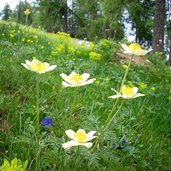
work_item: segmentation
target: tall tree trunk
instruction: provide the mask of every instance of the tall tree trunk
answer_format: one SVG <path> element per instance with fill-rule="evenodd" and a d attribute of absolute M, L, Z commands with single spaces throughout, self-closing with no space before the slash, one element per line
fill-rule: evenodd
<path fill-rule="evenodd" d="M 170 37 L 169 35 L 170 39 L 170 48 L 169 57 L 169 61 L 168 62 L 171 67 L 171 30 L 170 31 Z M 169 28 L 171 29 L 171 27 Z M 171 24 L 171 23 L 170 22 L 170 24 Z"/>
<path fill-rule="evenodd" d="M 158 51 L 163 52 L 164 46 L 164 33 L 165 17 L 165 0 L 156 0 L 155 3 L 155 11 L 154 22 L 153 37 L 153 41 L 152 45 L 153 49 L 154 52 Z"/>
<path fill-rule="evenodd" d="M 64 14 L 63 27 L 63 31 L 67 33 L 68 29 L 68 25 L 67 27 L 68 23 L 68 17 L 67 19 L 68 15 L 68 11 L 66 10 L 68 10 L 67 3 L 67 1 L 64 5 Z"/>

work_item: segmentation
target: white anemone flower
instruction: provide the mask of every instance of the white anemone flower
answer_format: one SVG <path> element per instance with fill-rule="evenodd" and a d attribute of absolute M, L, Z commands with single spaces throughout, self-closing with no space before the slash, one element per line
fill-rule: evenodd
<path fill-rule="evenodd" d="M 133 43 L 129 45 L 129 46 L 125 44 L 120 44 L 122 48 L 123 52 L 123 53 L 127 54 L 136 55 L 143 56 L 147 54 L 147 53 L 151 51 L 152 50 L 146 50 L 142 49 L 140 45 L 136 43 Z"/>
<path fill-rule="evenodd" d="M 85 73 L 81 75 L 77 73 L 74 71 L 68 76 L 67 75 L 63 73 L 59 75 L 63 78 L 64 81 L 62 81 L 62 85 L 65 87 L 77 87 L 86 85 L 91 84 L 96 80 L 95 78 L 88 80 L 88 79 L 90 75 L 89 73 Z"/>
<path fill-rule="evenodd" d="M 68 149 L 72 147 L 73 146 L 80 146 L 78 145 L 84 146 L 88 148 L 92 147 L 93 143 L 92 142 L 88 142 L 91 140 L 97 137 L 98 136 L 94 136 L 94 133 L 95 135 L 96 131 L 91 131 L 88 133 L 86 133 L 84 129 L 80 129 L 76 132 L 72 131 L 74 130 L 68 129 L 70 130 L 65 131 L 66 134 L 71 140 L 63 144 L 62 145 L 63 148 L 67 150 Z"/>
<path fill-rule="evenodd" d="M 31 60 L 33 61 L 26 60 L 25 63 L 22 63 L 23 66 L 27 69 L 31 71 L 33 71 L 39 74 L 40 74 L 54 70 L 56 67 L 56 65 L 52 65 L 51 67 L 48 63 L 44 62 L 44 63 L 36 59 Z"/>
<path fill-rule="evenodd" d="M 138 93 L 138 88 L 136 87 L 127 87 L 124 85 L 121 89 L 121 93 L 117 92 L 115 89 L 111 89 L 114 90 L 116 93 L 116 95 L 110 96 L 108 97 L 114 99 L 122 97 L 121 98 L 127 99 L 131 99 L 136 98 L 142 96 L 146 96 L 144 94 Z"/>

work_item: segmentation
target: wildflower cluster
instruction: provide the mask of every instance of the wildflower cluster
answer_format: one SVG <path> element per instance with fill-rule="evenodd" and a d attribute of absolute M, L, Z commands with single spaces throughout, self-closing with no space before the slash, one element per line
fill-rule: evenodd
<path fill-rule="evenodd" d="M 27 159 L 26 161 L 22 163 L 20 159 L 15 158 L 11 160 L 13 161 L 10 162 L 6 159 L 4 159 L 4 163 L 0 166 L 0 171 L 26 171 L 28 163 Z"/>

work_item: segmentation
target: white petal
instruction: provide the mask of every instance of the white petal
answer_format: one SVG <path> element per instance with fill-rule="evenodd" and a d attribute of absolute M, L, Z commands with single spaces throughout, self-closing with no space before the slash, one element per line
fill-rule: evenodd
<path fill-rule="evenodd" d="M 71 77 L 70 76 L 68 76 L 65 74 L 64 73 L 60 74 L 61 77 L 64 79 L 64 81 L 66 81 L 67 83 L 69 83 L 69 84 L 74 84 L 75 82 L 71 80 Z M 73 75 L 75 72 L 72 72 L 70 75 L 72 74 Z M 73 73 L 73 74 L 72 73 Z"/>
<path fill-rule="evenodd" d="M 92 147 L 93 143 L 89 142 L 85 143 L 79 143 L 79 145 L 82 145 L 88 148 Z"/>
<path fill-rule="evenodd" d="M 137 87 L 133 87 L 132 89 L 135 95 L 138 91 L 138 88 Z"/>
<path fill-rule="evenodd" d="M 92 136 L 97 132 L 95 131 L 89 131 L 91 132 L 87 133 L 87 137 L 85 141 L 86 142 L 91 140 L 97 137 L 98 136 Z"/>
<path fill-rule="evenodd" d="M 147 54 L 147 53 L 151 51 L 152 50 L 138 50 L 133 53 L 136 55 L 143 56 Z"/>
<path fill-rule="evenodd" d="M 60 75 L 67 83 L 69 78 L 66 74 L 63 73 L 61 73 Z"/>
<path fill-rule="evenodd" d="M 129 51 L 129 47 L 125 44 L 120 44 L 123 50 L 125 51 Z"/>
<path fill-rule="evenodd" d="M 84 81 L 87 81 L 88 77 L 89 79 L 90 74 L 89 73 L 85 73 L 80 76 L 83 77 Z"/>
<path fill-rule="evenodd" d="M 132 99 L 142 96 L 146 96 L 143 94 L 137 93 L 137 94 L 130 96 L 124 96 L 123 94 L 122 98 L 127 99 Z"/>
<path fill-rule="evenodd" d="M 121 94 L 117 94 L 117 95 L 110 96 L 107 98 L 110 98 L 114 99 L 122 97 L 122 95 Z"/>
<path fill-rule="evenodd" d="M 24 64 L 22 63 L 23 66 L 27 69 L 31 71 L 39 73 L 39 72 L 36 71 L 31 68 L 30 65 Z"/>
<path fill-rule="evenodd" d="M 51 65 L 53 66 L 49 66 L 47 70 L 47 71 L 51 71 L 55 69 L 56 67 L 56 65 Z"/>
<path fill-rule="evenodd" d="M 76 74 L 78 74 L 74 71 L 73 70 L 69 76 L 69 78 L 71 78 Z"/>
<path fill-rule="evenodd" d="M 45 68 L 49 68 L 49 63 L 45 62 L 43 64 L 47 67 Z"/>
<path fill-rule="evenodd" d="M 93 136 L 96 132 L 97 131 L 89 131 L 91 132 L 87 133 L 87 137 L 89 137 Z"/>
<path fill-rule="evenodd" d="M 141 96 L 145 96 L 145 94 L 138 93 L 134 95 L 133 98 L 136 98 Z"/>
<path fill-rule="evenodd" d="M 63 144 L 62 143 L 62 147 L 67 150 L 68 149 L 72 147 L 73 146 L 77 146 L 81 145 L 87 147 L 88 148 L 92 147 L 93 144 L 91 142 L 85 143 L 80 143 L 73 140 L 67 142 Z"/>
<path fill-rule="evenodd" d="M 75 132 L 73 130 L 69 129 L 70 130 L 65 131 L 66 135 L 70 138 L 74 140 L 76 140 L 74 136 Z"/>
<path fill-rule="evenodd" d="M 98 136 L 90 136 L 92 137 L 87 137 L 85 141 L 86 142 L 90 141 Z"/>
<path fill-rule="evenodd" d="M 36 62 L 41 62 L 39 60 L 35 59 L 34 59 L 31 61 L 26 60 L 27 64 L 26 62 L 27 65 L 31 65 Z"/>
<path fill-rule="evenodd" d="M 122 98 L 127 99 L 131 99 L 135 98 L 135 95 L 129 96 L 122 95 Z"/>
<path fill-rule="evenodd" d="M 78 129 L 77 133 L 78 132 L 84 132 L 86 134 L 85 130 L 83 129 Z"/>
<path fill-rule="evenodd" d="M 135 50 L 134 53 L 136 55 L 141 56 L 145 55 L 143 50 Z"/>
<path fill-rule="evenodd" d="M 39 74 L 42 74 L 48 71 L 49 70 L 40 71 L 32 70 L 35 72 Z"/>
<path fill-rule="evenodd" d="M 94 78 L 92 79 L 91 79 L 87 81 L 79 83 L 78 87 L 79 86 L 83 86 L 86 85 L 91 84 L 97 79 Z"/>
<path fill-rule="evenodd" d="M 76 85 L 72 85 L 67 83 L 67 82 L 62 81 L 63 88 L 64 86 L 65 88 L 68 87 L 76 87 Z"/>
<path fill-rule="evenodd" d="M 63 144 L 62 143 L 62 147 L 65 149 L 68 149 L 72 147 L 73 146 L 77 146 L 77 145 L 76 141 L 72 140 L 67 142 Z"/>
<path fill-rule="evenodd" d="M 135 54 L 133 53 L 129 50 L 130 51 L 124 51 L 125 54 L 129 54 L 130 55 Z"/>
<path fill-rule="evenodd" d="M 33 63 L 28 60 L 25 60 L 26 65 L 31 65 L 29 64 Z"/>
<path fill-rule="evenodd" d="M 25 68 L 32 71 L 28 65 L 23 63 L 21 63 Z"/>

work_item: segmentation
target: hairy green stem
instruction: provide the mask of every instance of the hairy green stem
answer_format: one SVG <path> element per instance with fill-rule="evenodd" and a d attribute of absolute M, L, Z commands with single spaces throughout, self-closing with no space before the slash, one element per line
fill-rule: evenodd
<path fill-rule="evenodd" d="M 127 68 L 124 75 L 121 83 L 120 89 L 119 92 L 123 86 L 127 75 L 132 62 L 134 55 L 132 53 L 132 55 Z"/>
<path fill-rule="evenodd" d="M 28 24 L 28 15 L 26 15 L 26 27 Z"/>
<path fill-rule="evenodd" d="M 118 109 L 110 120 L 107 124 L 104 129 L 104 131 L 108 128 L 111 123 L 120 110 L 122 107 L 124 101 L 122 101 L 121 104 Z"/>
<path fill-rule="evenodd" d="M 115 102 L 115 104 L 114 104 L 112 109 L 110 113 L 109 114 L 104 126 L 106 126 L 113 113 L 113 112 L 116 107 L 119 100 L 119 97 Z"/>
<path fill-rule="evenodd" d="M 39 76 L 40 75 L 36 74 L 36 132 L 37 142 L 39 139 L 39 135 L 40 131 L 39 133 L 40 129 L 39 131 L 40 128 L 39 119 L 40 112 L 39 105 Z"/>
<path fill-rule="evenodd" d="M 39 144 L 38 145 L 39 141 L 40 135 L 40 130 L 39 117 L 40 113 L 39 104 L 39 80 L 40 82 L 39 78 L 39 74 L 36 74 L 36 142 L 38 146 Z M 39 171 L 39 155 L 37 155 L 36 158 L 36 171 Z"/>
<path fill-rule="evenodd" d="M 70 116 L 71 128 L 74 124 L 73 123 L 73 115 L 74 109 L 76 105 L 75 102 L 76 104 L 76 95 L 78 91 L 78 88 L 76 87 L 74 87 L 73 98 L 73 102 L 71 106 Z"/>

